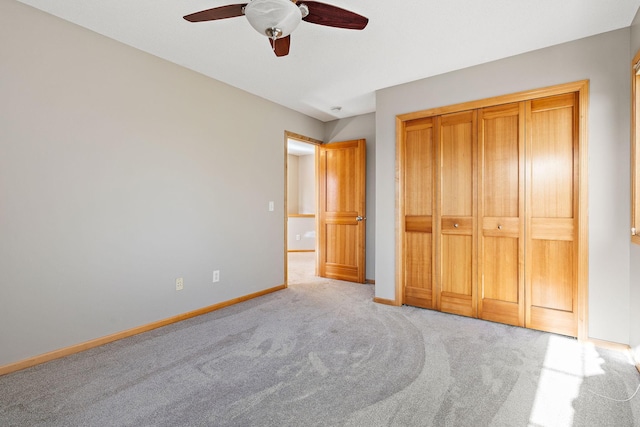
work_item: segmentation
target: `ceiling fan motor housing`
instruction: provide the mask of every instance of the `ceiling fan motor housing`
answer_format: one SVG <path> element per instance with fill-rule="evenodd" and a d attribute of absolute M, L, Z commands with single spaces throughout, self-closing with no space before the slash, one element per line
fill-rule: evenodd
<path fill-rule="evenodd" d="M 265 35 L 273 39 L 285 37 L 292 33 L 300 22 L 303 16 L 300 8 L 293 2 L 289 0 L 251 0 L 245 7 L 244 13 L 252 27 L 261 34 Z"/>
<path fill-rule="evenodd" d="M 368 22 L 367 18 L 350 11 L 318 1 L 304 0 L 245 0 L 249 3 L 231 4 L 212 8 L 189 14 L 182 17 L 189 22 L 205 22 L 245 16 L 253 28 L 259 33 L 268 37 L 271 46 L 278 57 L 289 55 L 290 35 L 296 28 L 302 20 L 312 24 L 338 28 L 361 30 L 365 28 Z"/>

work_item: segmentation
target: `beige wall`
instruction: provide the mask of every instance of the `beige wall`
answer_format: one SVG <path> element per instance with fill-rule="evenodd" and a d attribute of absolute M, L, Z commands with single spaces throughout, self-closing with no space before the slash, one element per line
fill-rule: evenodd
<path fill-rule="evenodd" d="M 289 214 L 316 214 L 315 187 L 315 154 L 297 156 L 289 154 L 287 167 L 288 181 L 288 189 L 287 208 Z M 288 217 L 287 230 L 287 251 L 315 250 L 316 241 L 315 222 L 315 218 Z"/>
<path fill-rule="evenodd" d="M 287 177 L 288 181 L 288 189 L 287 209 L 289 214 L 314 214 L 316 211 L 315 188 L 315 154 L 301 156 L 288 154 L 288 161 Z"/>
<path fill-rule="evenodd" d="M 0 3 L 0 250 L 0 366 L 37 355 L 282 284 L 284 279 L 284 130 L 322 140 L 325 127 L 323 123 L 139 51 L 11 0 Z M 221 283 L 212 284 L 212 270 L 221 270 Z M 175 291 L 175 278 L 184 277 L 184 291 Z M 275 201 L 275 212 L 268 212 L 268 202 Z"/>
<path fill-rule="evenodd" d="M 395 299 L 395 116 L 399 114 L 586 79 L 590 79 L 589 132 L 588 138 L 589 206 L 589 335 L 594 338 L 623 343 L 630 342 L 631 307 L 629 303 L 630 287 L 629 212 L 630 177 L 629 158 L 630 101 L 629 62 L 630 30 L 627 28 L 481 65 L 378 91 L 376 98 L 376 224 L 376 297 Z M 636 250 L 633 259 L 639 260 Z M 634 287 L 638 283 L 636 273 Z"/>
<path fill-rule="evenodd" d="M 304 214 L 314 214 L 316 211 L 315 178 L 315 155 L 311 154 L 298 157 L 298 189 L 299 213 Z"/>
<path fill-rule="evenodd" d="M 299 213 L 299 156 L 289 154 L 287 157 L 287 209 L 289 214 L 295 214 Z"/>
<path fill-rule="evenodd" d="M 288 245 L 287 247 L 288 251 L 314 251 L 316 247 L 315 217 L 288 217 Z"/>

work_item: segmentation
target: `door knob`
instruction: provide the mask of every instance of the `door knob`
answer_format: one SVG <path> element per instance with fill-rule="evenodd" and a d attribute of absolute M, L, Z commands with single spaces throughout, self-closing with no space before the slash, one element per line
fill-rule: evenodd
<path fill-rule="evenodd" d="M 356 221 L 362 221 L 366 219 L 366 217 L 358 216 L 356 217 Z"/>
<path fill-rule="evenodd" d="M 454 225 L 454 228 L 458 228 L 459 226 L 458 222 L 457 224 L 456 222 Z"/>

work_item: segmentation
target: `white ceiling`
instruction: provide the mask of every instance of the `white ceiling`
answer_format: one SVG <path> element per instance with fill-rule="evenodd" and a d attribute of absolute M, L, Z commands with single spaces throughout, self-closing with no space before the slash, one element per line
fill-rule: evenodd
<path fill-rule="evenodd" d="M 184 15 L 222 5 L 247 2 L 240 0 L 18 0 L 124 43 L 323 121 L 343 118 L 375 111 L 375 91 L 384 88 L 565 42 L 629 26 L 640 4 L 640 0 L 325 0 L 322 1 L 369 17 L 369 25 L 362 31 L 339 29 L 302 22 L 292 35 L 290 55 L 279 58 L 274 55 L 265 36 L 258 34 L 243 17 L 211 22 L 190 23 L 182 19 Z M 337 106 L 343 107 L 338 112 L 331 109 Z"/>

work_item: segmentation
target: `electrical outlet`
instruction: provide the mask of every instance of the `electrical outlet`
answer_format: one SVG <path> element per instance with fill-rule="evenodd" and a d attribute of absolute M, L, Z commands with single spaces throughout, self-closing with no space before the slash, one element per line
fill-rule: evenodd
<path fill-rule="evenodd" d="M 176 281 L 176 291 L 179 291 L 183 289 L 184 285 L 184 279 L 182 278 L 177 278 Z"/>
<path fill-rule="evenodd" d="M 296 236 L 295 236 L 297 241 L 300 241 L 301 240 L 301 236 L 300 234 L 296 234 Z"/>
<path fill-rule="evenodd" d="M 214 272 L 213 270 L 213 283 L 216 283 L 220 281 L 220 272 L 219 270 L 215 270 Z"/>
<path fill-rule="evenodd" d="M 269 211 L 273 212 L 274 210 L 274 201 L 269 201 L 268 208 Z"/>

